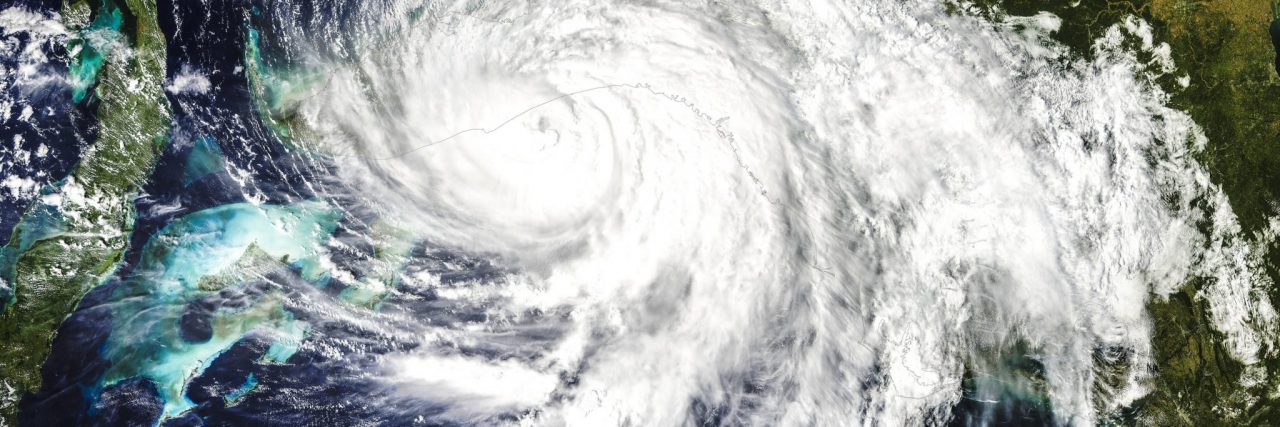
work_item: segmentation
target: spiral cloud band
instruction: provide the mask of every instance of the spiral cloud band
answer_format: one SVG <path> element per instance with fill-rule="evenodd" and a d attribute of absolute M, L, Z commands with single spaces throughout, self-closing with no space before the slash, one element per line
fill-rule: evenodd
<path fill-rule="evenodd" d="M 489 255 L 508 268 L 499 278 L 449 285 L 428 274 L 408 275 L 406 286 L 428 287 L 450 305 L 482 307 L 484 317 L 463 327 L 422 322 L 416 351 L 383 357 L 377 373 L 400 400 L 442 404 L 441 420 L 498 423 L 506 413 L 536 424 L 605 425 L 677 425 L 704 418 L 760 425 L 840 425 L 856 419 L 898 425 L 948 420 L 967 380 L 982 395 L 1044 396 L 1059 422 L 1087 425 L 1098 422 L 1149 393 L 1153 361 L 1148 301 L 1169 295 L 1193 277 L 1210 279 L 1202 293 L 1233 357 L 1253 369 L 1274 331 L 1275 314 L 1264 295 L 1258 250 L 1244 241 L 1225 197 L 1193 157 L 1206 142 L 1188 115 L 1166 106 L 1167 97 L 1152 79 L 1172 70 L 1167 46 L 1152 44 L 1150 27 L 1135 18 L 1109 29 L 1086 59 L 1075 59 L 1047 36 L 1061 24 L 1053 15 L 1013 18 L 999 25 L 947 10 L 935 1 L 811 2 L 529 2 L 387 3 L 344 10 L 345 25 L 275 19 L 277 35 L 307 72 L 279 92 L 308 133 L 298 144 L 337 161 L 341 175 L 410 232 L 443 246 Z M 1011 359 L 1034 360 L 1037 367 L 1019 368 Z"/>

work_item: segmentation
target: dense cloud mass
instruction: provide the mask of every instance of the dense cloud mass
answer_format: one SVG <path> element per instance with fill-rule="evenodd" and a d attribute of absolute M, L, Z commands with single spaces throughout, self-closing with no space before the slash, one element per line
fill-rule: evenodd
<path fill-rule="evenodd" d="M 55 15 L 15 7 L 0 11 L 4 80 L 0 80 L 0 130 L 17 129 L 0 147 L 0 207 L 23 205 L 0 219 L 6 236 L 29 203 L 80 207 L 100 203 L 75 178 L 62 181 L 79 153 L 31 151 L 76 130 L 40 129 L 27 119 L 58 112 L 19 107 L 49 85 L 63 98 L 42 101 L 91 111 L 102 96 L 89 89 L 96 72 L 59 78 L 42 45 L 75 70 L 87 60 L 57 49 L 70 38 L 96 53 L 110 71 L 153 53 L 156 77 L 112 85 L 155 92 L 130 112 L 158 105 L 156 158 L 116 193 L 120 249 L 86 289 L 95 289 L 61 330 L 50 361 L 84 352 L 87 362 L 52 364 L 27 413 L 59 407 L 59 388 L 84 391 L 76 413 L 157 420 L 200 417 L 213 426 L 276 415 L 291 424 L 756 425 L 912 425 L 981 420 L 994 408 L 1034 405 L 1039 423 L 1103 424 L 1151 393 L 1157 368 L 1149 306 L 1194 281 L 1224 350 L 1242 365 L 1245 386 L 1262 384 L 1277 324 L 1262 256 L 1279 224 L 1246 239 L 1225 196 L 1195 159 L 1207 141 L 1189 115 L 1172 108 L 1156 79 L 1176 72 L 1168 45 L 1153 41 L 1150 25 L 1133 16 L 1109 28 L 1082 57 L 1050 38 L 1063 22 L 1051 13 L 986 21 L 960 3 L 917 0 L 428 2 L 279 0 L 255 2 L 160 2 L 159 18 L 62 26 Z M 4 174 L 20 162 L 59 162 L 49 173 Z M 120 34 L 148 29 L 167 51 Z M 108 130 L 122 119 L 97 113 Z M 6 302 L 14 287 L 0 283 Z"/>
<path fill-rule="evenodd" d="M 855 3 L 814 1 L 691 5 L 678 2 L 389 5 L 349 13 L 368 18 L 345 30 L 301 23 L 286 39 L 317 74 L 298 109 L 314 134 L 310 147 L 336 157 L 344 174 L 412 230 L 442 244 L 501 256 L 517 271 L 493 285 L 459 292 L 458 300 L 484 299 L 486 315 L 498 324 L 534 311 L 563 313 L 560 336 L 551 343 L 515 340 L 507 345 L 537 347 L 532 356 L 511 358 L 428 351 L 386 359 L 385 376 L 409 397 L 448 403 L 444 418 L 473 421 L 532 408 L 537 420 L 596 425 L 630 422 L 667 426 L 707 416 L 756 424 L 836 424 L 849 419 L 877 419 L 888 425 L 945 420 L 959 399 L 966 370 L 991 376 L 977 388 L 995 397 L 1005 387 L 1043 390 L 1061 422 L 1091 424 L 1148 393 L 1152 362 L 1150 320 L 1143 307 L 1193 277 L 1215 278 L 1204 294 L 1235 358 L 1256 362 L 1275 314 L 1261 295 L 1257 256 L 1242 240 L 1226 200 L 1191 156 L 1205 143 L 1188 116 L 1171 108 L 1151 77 L 1171 70 L 1167 46 L 1153 45 L 1147 25 L 1133 18 L 1096 41 L 1091 60 L 1073 59 L 1047 35 L 1061 23 L 1048 13 L 997 24 L 947 13 L 935 2 L 872 1 Z M 1043 365 L 1040 380 L 1020 378 L 1002 355 L 1023 353 Z M 432 346 L 494 337 L 425 331 Z"/>

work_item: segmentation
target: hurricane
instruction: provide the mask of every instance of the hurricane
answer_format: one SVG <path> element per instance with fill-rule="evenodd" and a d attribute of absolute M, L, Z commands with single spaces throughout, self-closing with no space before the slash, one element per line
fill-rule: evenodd
<path fill-rule="evenodd" d="M 1163 66 L 1157 47 L 1140 45 L 1145 29 L 1137 22 L 1113 29 L 1095 45 L 1096 60 L 1063 63 L 1061 48 L 1043 40 L 1059 23 L 1052 15 L 1027 18 L 1020 31 L 949 17 L 935 4 L 843 4 L 797 5 L 566 4 L 427 6 L 416 19 L 387 21 L 373 12 L 368 28 L 341 45 L 289 32 L 325 75 L 309 95 L 331 101 L 301 103 L 299 115 L 337 157 L 344 177 L 372 193 L 410 229 L 449 246 L 499 255 L 516 270 L 506 283 L 459 291 L 458 299 L 495 299 L 478 327 L 492 330 L 532 312 L 560 314 L 554 341 L 536 345 L 519 338 L 515 349 L 544 346 L 520 364 L 502 356 L 458 357 L 450 351 L 393 357 L 388 369 L 406 389 L 431 388 L 434 399 L 459 400 L 445 412 L 473 421 L 494 409 L 538 409 L 537 416 L 573 423 L 648 423 L 670 425 L 706 416 L 750 423 L 835 424 L 842 420 L 877 419 L 891 425 L 944 419 L 957 399 L 965 369 L 1008 370 L 988 354 L 1025 351 L 1043 364 L 1039 387 L 1066 421 L 1088 424 L 1141 396 L 1151 359 L 1144 303 L 1197 274 L 1221 279 L 1210 294 L 1216 322 L 1241 357 L 1255 355 L 1263 343 L 1244 312 L 1271 308 L 1258 298 L 1248 249 L 1232 243 L 1230 210 L 1189 155 L 1203 144 L 1191 120 L 1167 107 L 1148 76 Z M 441 357 L 462 372 L 512 379 L 509 387 L 474 389 L 470 375 L 430 373 Z M 463 336 L 424 343 L 440 347 L 479 337 Z"/>
<path fill-rule="evenodd" d="M 1052 12 L 985 20 L 973 4 L 909 0 L 711 1 L 270 1 L 237 6 L 211 2 L 163 2 L 159 10 L 170 53 L 162 88 L 172 110 L 168 145 L 138 199 L 130 249 L 67 321 L 98 330 L 100 367 L 88 369 L 87 415 L 140 407 L 155 424 L 201 417 L 213 425 L 283 421 L 304 425 L 984 425 L 1017 412 L 1025 423 L 1086 426 L 1121 422 L 1154 391 L 1161 369 L 1151 304 L 1172 298 L 1192 283 L 1225 355 L 1240 364 L 1244 387 L 1265 387 L 1277 331 L 1266 256 L 1280 223 L 1247 232 L 1201 159 L 1210 141 L 1192 116 L 1174 106 L 1162 78 L 1188 82 L 1150 22 L 1132 15 L 1104 29 L 1081 56 L 1053 37 L 1065 23 Z M 209 54 L 180 45 L 221 46 L 211 31 L 243 47 Z M 53 348 L 74 348 L 64 323 Z M 86 203 L 72 193 L 45 204 Z"/>

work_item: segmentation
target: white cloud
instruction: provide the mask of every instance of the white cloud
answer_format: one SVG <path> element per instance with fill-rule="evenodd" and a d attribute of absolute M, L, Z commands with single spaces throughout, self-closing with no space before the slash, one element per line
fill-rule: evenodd
<path fill-rule="evenodd" d="M 197 94 L 206 93 L 211 89 L 211 84 L 206 75 L 184 65 L 180 73 L 174 77 L 166 88 L 170 93 L 179 94 Z"/>
<path fill-rule="evenodd" d="M 299 114 L 319 135 L 313 146 L 339 152 L 345 176 L 430 240 L 513 259 L 526 274 L 496 287 L 494 314 L 572 307 L 571 324 L 535 368 L 471 358 L 421 358 L 391 363 L 389 377 L 415 394 L 452 404 L 469 416 L 542 405 L 554 371 L 579 379 L 539 414 L 550 422 L 588 425 L 684 423 L 696 400 L 748 423 L 837 425 L 870 418 L 891 425 L 937 422 L 958 399 L 964 366 L 1022 342 L 1044 367 L 1049 397 L 1062 423 L 1087 424 L 1145 394 L 1153 360 L 1146 298 L 1170 293 L 1196 273 L 1220 278 L 1205 295 L 1234 355 L 1247 363 L 1269 338 L 1247 315 L 1274 320 L 1274 310 L 1255 292 L 1265 283 L 1252 248 L 1240 242 L 1230 206 L 1192 155 L 1205 143 L 1190 117 L 1165 105 L 1166 96 L 1142 74 L 1148 67 L 1119 42 L 1134 37 L 1159 54 L 1146 25 L 1130 20 L 1099 39 L 1094 61 L 1061 62 L 1065 49 L 1047 37 L 1061 22 L 1048 14 L 1025 19 L 1016 31 L 971 17 L 948 15 L 936 2 L 866 1 L 854 5 L 816 0 L 703 9 L 655 4 L 604 7 L 591 2 L 475 9 L 476 19 L 453 20 L 444 34 L 431 25 L 401 25 L 399 37 L 352 42 L 365 57 L 331 66 Z M 1107 347 L 1125 351 L 1130 364 L 1112 366 L 1094 356 Z M 1095 371 L 1121 369 L 1121 384 L 1100 384 Z M 1214 224 L 1207 236 L 1196 227 L 1204 219 Z M 518 379 L 503 388 L 494 373 Z"/>

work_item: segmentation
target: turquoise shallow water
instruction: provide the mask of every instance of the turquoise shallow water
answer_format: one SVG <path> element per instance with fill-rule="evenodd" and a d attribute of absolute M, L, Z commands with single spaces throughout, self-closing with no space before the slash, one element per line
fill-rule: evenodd
<path fill-rule="evenodd" d="M 181 183 L 184 187 L 203 177 L 221 170 L 225 167 L 223 157 L 220 149 L 212 139 L 207 137 L 197 138 L 188 156 Z"/>
<path fill-rule="evenodd" d="M 105 63 L 107 58 L 124 37 L 120 32 L 124 19 L 122 10 L 111 1 L 102 2 L 101 8 L 95 19 L 68 45 L 71 50 L 80 49 L 79 54 L 74 56 L 70 64 L 70 79 L 72 90 L 73 101 L 79 103 L 87 96 L 88 89 L 96 82 L 98 74 Z"/>
<path fill-rule="evenodd" d="M 276 340 L 263 358 L 277 362 L 287 360 L 295 351 L 309 328 L 280 305 L 279 295 L 263 295 L 246 306 L 219 309 L 214 313 L 212 338 L 194 343 L 182 337 L 180 321 L 186 305 L 214 291 L 200 287 L 201 279 L 225 272 L 252 248 L 303 272 L 303 278 L 318 280 L 317 250 L 335 229 L 339 216 L 334 208 L 321 202 L 305 201 L 286 206 L 258 205 L 246 203 L 219 206 L 182 217 L 153 237 L 145 246 L 139 268 L 117 292 L 112 310 L 115 321 L 103 355 L 114 364 L 100 384 L 104 387 L 135 377 L 149 378 L 159 384 L 164 416 L 171 417 L 191 408 L 193 404 L 185 395 L 185 388 L 214 358 L 248 333 L 265 333 Z"/>
<path fill-rule="evenodd" d="M 0 282 L 10 283 L 14 281 L 16 265 L 21 255 L 39 240 L 51 237 L 63 232 L 64 224 L 61 211 L 55 206 L 43 203 L 39 203 L 31 208 L 27 213 L 21 226 L 16 228 L 13 239 L 8 246 L 0 247 Z M 0 311 L 16 301 L 16 293 L 0 292 Z M 4 290 L 4 286 L 0 286 L 0 291 Z"/>

